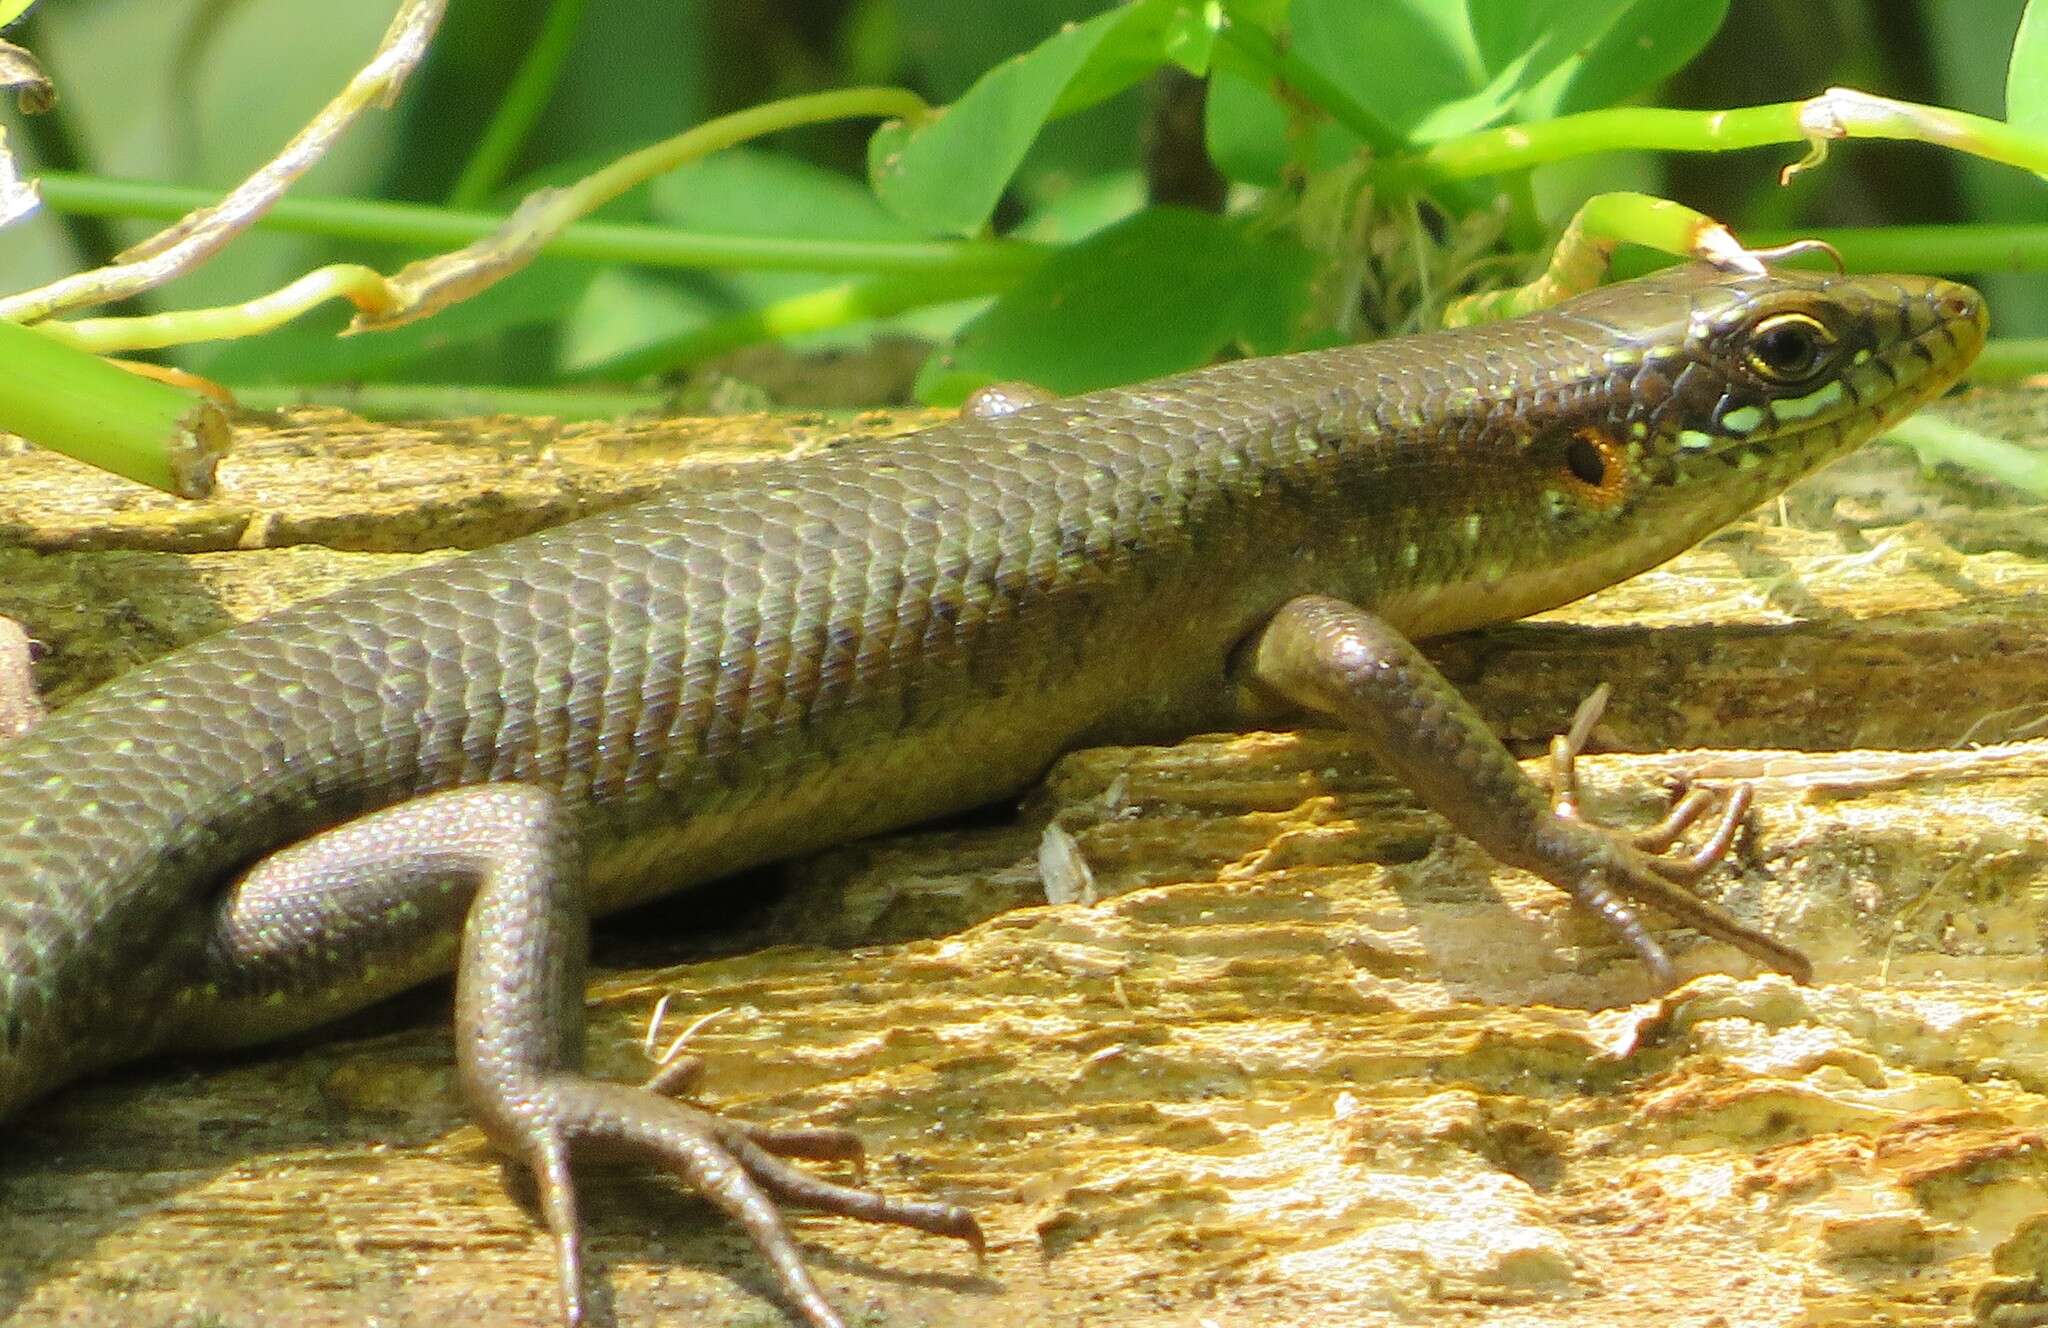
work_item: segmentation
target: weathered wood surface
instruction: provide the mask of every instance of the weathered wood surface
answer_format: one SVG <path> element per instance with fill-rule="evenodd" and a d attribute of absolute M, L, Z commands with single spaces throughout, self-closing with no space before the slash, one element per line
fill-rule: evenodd
<path fill-rule="evenodd" d="M 1507 734 L 1537 744 L 1600 679 L 1620 689 L 1602 738 L 1642 754 L 1586 762 L 1593 809 L 1627 822 L 1654 816 L 1671 777 L 1754 778 L 1760 805 L 1749 842 L 1707 889 L 1816 955 L 1814 987 L 1756 976 L 1727 948 L 1665 929 L 1690 985 L 1654 1000 L 1626 951 L 1547 888 L 1486 862 L 1327 733 L 1224 736 L 1068 757 L 1011 817 L 860 845 L 608 928 L 590 998 L 598 1068 L 637 1078 L 641 1030 L 664 995 L 672 1028 L 708 1011 L 706 1100 L 754 1118 L 846 1124 L 867 1139 L 878 1186 L 974 1204 L 993 1239 L 985 1268 L 947 1241 L 819 1218 L 798 1227 L 829 1293 L 868 1324 L 2021 1324 L 2048 1321 L 2048 986 L 2048 514 L 2020 499 L 1921 481 L 1898 454 L 1874 451 L 1800 492 L 1789 528 L 1770 512 L 1661 571 L 1546 619 L 1444 644 L 1438 653 Z M 430 993 L 329 1038 L 242 1061 L 146 1066 L 43 1103 L 0 1135 L 0 1319 L 25 1324 L 554 1322 L 548 1244 L 454 1103 L 442 995 Z M 475 544 L 642 491 L 651 474 L 827 444 L 838 426 L 754 421 L 534 432 L 510 421 L 429 432 L 372 428 L 316 413 L 247 433 L 215 503 L 176 510 L 44 456 L 10 458 L 1 487 L 0 605 L 51 645 L 43 680 L 58 695 L 204 631 L 448 542 Z M 621 1325 L 780 1323 L 745 1240 L 660 1176 L 607 1172 L 584 1181 L 595 1289 Z M 1077 838 L 1103 902 L 1035 907 L 1040 833 L 1053 818 Z M 2044 393 L 2015 393 L 1975 406 L 2040 416 Z"/>

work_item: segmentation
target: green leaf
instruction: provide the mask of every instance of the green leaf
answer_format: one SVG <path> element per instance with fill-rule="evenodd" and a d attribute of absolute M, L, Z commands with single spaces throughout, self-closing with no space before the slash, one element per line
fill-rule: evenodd
<path fill-rule="evenodd" d="M 915 230 L 885 210 L 859 180 L 783 154 L 740 146 L 685 164 L 649 182 L 646 193 L 648 219 L 693 231 L 761 237 L 845 240 L 904 240 L 918 238 Z"/>
<path fill-rule="evenodd" d="M 1284 33 L 1294 0 L 1221 0 L 1221 8 L 1229 24 L 1256 28 L 1277 39 Z"/>
<path fill-rule="evenodd" d="M 1146 206 L 1146 185 L 1141 172 L 1134 165 L 1074 180 L 1070 186 L 1032 209 L 1009 233 L 1011 238 L 1058 245 L 1075 243 L 1116 222 L 1133 215 Z"/>
<path fill-rule="evenodd" d="M 1169 60 L 1196 75 L 1206 74 L 1215 38 L 1215 23 L 1198 8 L 1189 10 L 1176 0 L 1139 0 L 1107 16 L 1117 19 L 1110 39 L 1098 46 L 1063 90 L 1049 118 L 1062 117 L 1097 104 L 1145 78 Z"/>
<path fill-rule="evenodd" d="M 1482 128 L 1504 120 L 1518 99 L 1583 49 L 1596 41 L 1635 0 L 1467 0 L 1474 41 L 1488 76 L 1486 82 L 1469 96 L 1435 107 L 1414 129 L 1413 140 L 1423 144 Z"/>
<path fill-rule="evenodd" d="M 1159 208 L 1139 213 L 1056 255 L 965 327 L 954 347 L 926 362 L 917 391 L 927 401 L 956 401 L 983 383 L 1017 378 L 1065 395 L 1140 380 L 1197 366 L 1232 348 L 1267 354 L 1287 348 L 1304 307 L 1313 266 L 1308 254 L 1278 237 L 1252 235 L 1238 222 L 1190 210 Z"/>
<path fill-rule="evenodd" d="M 1446 0 L 1374 0 L 1366 5 L 1353 0 L 1297 0 L 1292 19 L 1293 48 L 1297 56 L 1350 93 L 1353 98 L 1413 143 L 1419 141 L 1414 130 L 1439 106 L 1459 100 L 1482 82 L 1469 32 Z"/>
<path fill-rule="evenodd" d="M 10 24 L 25 13 L 34 0 L 0 0 L 0 28 Z"/>
<path fill-rule="evenodd" d="M 1685 61 L 1719 26 L 1725 0 L 1567 0 L 1295 0 L 1285 38 L 1287 50 L 1415 147 L 1500 122 L 1518 110 L 1529 119 L 1529 99 L 1620 97 Z M 1235 55 L 1220 59 L 1211 88 L 1208 129 L 1211 158 L 1231 178 L 1275 184 L 1290 158 L 1314 167 L 1359 149 L 1356 137 L 1327 122 L 1305 123 L 1270 91 L 1268 74 Z"/>
<path fill-rule="evenodd" d="M 2013 126 L 2048 135 L 2048 0 L 2030 0 L 2022 13 L 2008 68 L 2006 90 L 2006 118 Z"/>
<path fill-rule="evenodd" d="M 1161 27 L 1159 38 L 1160 50 L 1165 57 L 1188 73 L 1197 76 L 1205 75 L 1210 67 L 1218 33 L 1221 13 L 1220 7 L 1198 4 L 1192 6 L 1175 8 Z"/>
<path fill-rule="evenodd" d="M 961 0 L 877 0 L 894 11 L 901 26 L 905 56 L 916 72 L 916 81 L 935 100 L 954 101 L 995 65 L 1071 24 L 1090 20 L 1115 7 L 1115 0 L 1005 0 L 999 4 L 975 5 L 972 22 L 963 22 Z M 888 72 L 874 81 L 892 82 Z"/>
<path fill-rule="evenodd" d="M 916 236 L 912 229 L 883 209 L 868 190 L 855 179 L 786 156 L 742 146 L 683 166 L 650 182 L 645 198 L 649 219 L 692 231 L 794 239 L 845 240 L 902 240 Z M 599 273 L 560 327 L 560 357 L 564 371 L 586 376 L 739 311 L 844 282 L 845 276 L 796 272 L 739 272 L 665 273 L 623 270 Z M 865 339 L 870 328 L 848 330 L 844 340 Z"/>
<path fill-rule="evenodd" d="M 798 274 L 730 274 L 734 281 L 699 273 L 660 273 L 621 268 L 599 270 L 572 310 L 567 313 L 557 328 L 560 371 L 568 376 L 604 376 L 610 366 L 649 347 L 672 340 L 750 304 L 772 298 L 771 290 L 739 288 L 742 276 L 780 277 L 787 287 Z"/>
<path fill-rule="evenodd" d="M 1051 118 L 1082 109 L 1132 84 L 1167 60 L 1170 46 L 1178 59 L 1207 55 L 1192 48 L 1188 29 L 1178 16 L 1178 0 L 1139 0 L 1057 33 L 1036 47 L 990 69 L 961 97 L 915 126 L 899 122 L 883 126 L 869 141 L 869 175 L 875 194 L 888 209 L 926 234 L 972 234 L 981 230 L 1042 127 Z"/>
<path fill-rule="evenodd" d="M 1233 19 L 1268 32 L 1302 62 L 1344 90 L 1370 113 L 1403 135 L 1433 107 L 1465 96 L 1473 88 L 1477 58 L 1460 16 L 1449 15 L 1440 0 L 1296 0 L 1284 27 L 1268 27 L 1275 17 L 1266 6 L 1248 19 L 1241 0 L 1229 8 Z M 1304 113 L 1298 103 L 1302 90 L 1292 88 L 1286 101 L 1277 96 L 1268 74 L 1226 45 L 1218 50 L 1205 112 L 1206 147 L 1217 168 L 1230 179 L 1270 186 L 1278 183 L 1290 160 L 1317 169 L 1337 164 L 1361 150 L 1361 139 L 1323 114 Z"/>
<path fill-rule="evenodd" d="M 1482 68 L 1491 76 L 1522 60 L 1529 51 L 1543 43 L 1562 24 L 1570 24 L 1578 7 L 1574 0 L 1464 0 L 1463 6 Z M 1602 23 L 1612 20 L 1613 0 L 1585 7 L 1587 15 Z"/>
<path fill-rule="evenodd" d="M 1230 180 L 1270 187 L 1278 186 L 1289 160 L 1302 159 L 1319 166 L 1334 166 L 1358 150 L 1359 138 L 1324 118 L 1300 116 L 1273 95 L 1269 87 L 1232 63 L 1219 58 L 1211 74 L 1204 107 L 1206 152 L 1219 171 Z"/>
<path fill-rule="evenodd" d="M 1726 18 L 1730 0 L 1636 0 L 1594 43 L 1561 64 L 1522 98 L 1516 106 L 1516 118 L 1527 121 L 1616 105 L 1644 89 L 1656 85 L 1684 66 L 1709 43 Z"/>

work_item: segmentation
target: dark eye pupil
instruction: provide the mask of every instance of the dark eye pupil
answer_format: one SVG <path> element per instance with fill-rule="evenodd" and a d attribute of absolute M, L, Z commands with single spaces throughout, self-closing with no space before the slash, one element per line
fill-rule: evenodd
<path fill-rule="evenodd" d="M 1756 345 L 1757 354 L 1768 367 L 1783 373 L 1795 373 L 1810 366 L 1816 354 L 1816 343 L 1806 330 L 1793 326 L 1782 326 L 1766 330 L 1758 339 Z"/>
<path fill-rule="evenodd" d="M 1606 461 L 1597 447 L 1583 439 L 1573 438 L 1567 446 L 1565 456 L 1567 466 L 1574 477 L 1588 485 L 1599 486 L 1605 482 Z"/>

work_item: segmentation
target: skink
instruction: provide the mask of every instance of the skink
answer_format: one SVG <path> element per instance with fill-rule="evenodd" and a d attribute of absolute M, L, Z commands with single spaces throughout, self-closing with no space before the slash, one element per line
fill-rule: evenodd
<path fill-rule="evenodd" d="M 814 1328 L 839 1324 L 781 1224 L 778 1199 L 981 1241 L 966 1210 L 824 1182 L 782 1159 L 854 1154 L 844 1133 L 744 1125 L 678 1101 L 687 1069 L 632 1087 L 580 1072 L 585 918 L 748 866 L 1005 797 L 1078 744 L 1155 739 L 1303 710 L 1339 720 L 1431 806 L 1502 861 L 1539 873 L 1606 918 L 1666 983 L 1672 966 L 1628 902 L 1647 903 L 1800 978 L 1806 960 L 1689 890 L 1733 830 L 1689 860 L 1662 852 L 1699 806 L 1637 837 L 1595 825 L 1529 780 L 1410 639 L 1518 617 L 1572 600 L 1665 560 L 1944 390 L 1982 346 L 1986 314 L 1968 287 L 1918 277 L 1737 276 L 1695 266 L 1598 291 L 1544 312 L 1487 327 L 1216 367 L 1142 385 L 967 417 L 914 436 L 785 462 L 327 597 L 211 638 L 112 682 L 0 749 L 0 1119 L 87 1071 L 158 1051 L 243 1046 L 306 1029 L 455 968 L 460 1085 L 487 1134 L 536 1173 L 568 1320 L 585 1305 L 569 1153 L 588 1143 L 638 1153 L 672 1169 L 748 1228 L 793 1307 Z"/>

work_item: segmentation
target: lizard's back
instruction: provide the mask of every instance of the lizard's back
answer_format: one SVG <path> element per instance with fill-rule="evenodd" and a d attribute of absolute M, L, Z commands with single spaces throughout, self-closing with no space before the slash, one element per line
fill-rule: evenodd
<path fill-rule="evenodd" d="M 270 850 L 364 811 L 439 787 L 501 779 L 561 791 L 591 827 L 593 906 L 601 911 L 761 860 L 987 801 L 1027 780 L 1081 733 L 1159 732 L 1218 717 L 1226 649 L 1291 574 L 1283 558 L 1264 573 L 1245 558 L 1254 539 L 1285 549 L 1304 494 L 1257 502 L 1263 480 L 1299 463 L 1320 399 L 1342 415 L 1363 395 L 1341 376 L 1279 408 L 1258 361 L 1165 392 L 1102 394 L 998 420 L 959 420 L 902 443 L 850 446 L 760 468 L 466 557 L 351 587 L 211 638 L 105 685 L 0 752 L 0 1108 L 38 1091 L 48 1061 L 75 1072 L 167 1041 L 149 1013 L 198 964 L 170 952 L 199 945 L 191 903 Z"/>

